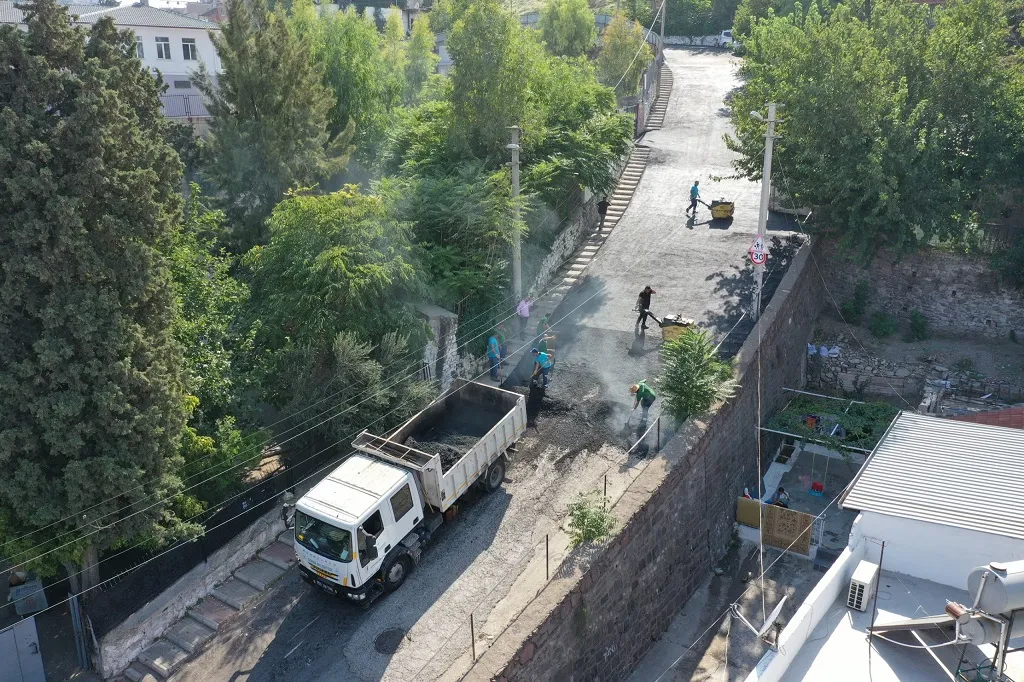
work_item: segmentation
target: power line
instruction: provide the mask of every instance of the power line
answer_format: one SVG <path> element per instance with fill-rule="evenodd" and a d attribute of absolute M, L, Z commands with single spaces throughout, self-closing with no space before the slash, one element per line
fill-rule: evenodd
<path fill-rule="evenodd" d="M 648 43 L 647 40 L 653 31 L 653 27 L 661 16 L 661 14 L 667 0 L 662 0 L 662 2 L 658 9 L 655 13 L 655 17 L 652 21 L 651 25 L 647 30 L 642 43 L 638 49 L 621 77 L 613 88 L 613 90 L 617 90 L 618 87 L 622 82 L 645 47 Z"/>

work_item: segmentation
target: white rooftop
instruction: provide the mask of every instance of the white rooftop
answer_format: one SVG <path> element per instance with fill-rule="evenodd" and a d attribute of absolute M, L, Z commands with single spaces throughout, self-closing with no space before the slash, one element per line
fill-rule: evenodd
<path fill-rule="evenodd" d="M 901 412 L 878 444 L 840 501 L 841 508 L 874 512 L 1016 538 L 1024 539 L 1024 454 L 1024 430 L 957 421 Z"/>
<path fill-rule="evenodd" d="M 298 507 L 319 514 L 346 524 L 352 524 L 358 521 L 376 505 L 378 501 L 407 479 L 407 473 L 400 468 L 360 454 L 353 454 L 298 501 Z"/>
<path fill-rule="evenodd" d="M 846 607 L 846 591 L 841 591 L 780 678 L 780 682 L 933 682 L 951 679 L 942 666 L 955 676 L 962 652 L 968 660 L 979 664 L 994 653 L 992 646 L 978 647 L 948 644 L 953 636 L 951 629 L 920 630 L 919 634 L 929 646 L 947 644 L 927 651 L 919 648 L 910 648 L 874 637 L 869 656 L 867 628 L 871 623 L 872 608 L 862 612 Z M 906 619 L 942 614 L 947 600 L 970 604 L 968 592 L 909 576 L 883 571 L 879 581 L 876 624 L 884 624 Z M 1008 655 L 1006 674 L 1017 682 L 1024 682 L 1024 651 Z M 884 636 L 910 646 L 920 647 L 921 643 L 908 632 L 894 632 Z"/>

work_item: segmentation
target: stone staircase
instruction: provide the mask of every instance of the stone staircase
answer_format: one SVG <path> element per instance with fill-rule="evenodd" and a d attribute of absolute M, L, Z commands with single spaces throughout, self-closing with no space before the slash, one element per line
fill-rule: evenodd
<path fill-rule="evenodd" d="M 276 541 L 259 552 L 256 558 L 234 571 L 233 576 L 215 588 L 211 594 L 198 603 L 145 650 L 136 659 L 121 675 L 115 678 L 115 682 L 156 682 L 172 679 L 175 672 L 185 661 L 200 651 L 219 629 L 254 600 L 296 563 L 295 554 L 292 544 L 292 531 L 288 530 L 278 536 Z"/>
<path fill-rule="evenodd" d="M 657 130 L 663 127 L 673 85 L 673 76 L 671 70 L 667 65 L 663 65 L 660 70 L 658 92 L 658 94 L 651 108 L 646 125 L 646 130 Z"/>
<path fill-rule="evenodd" d="M 649 147 L 635 146 L 632 151 L 626 165 L 612 194 L 608 199 L 609 205 L 604 221 L 597 226 L 570 258 L 553 276 L 547 285 L 549 289 L 545 295 L 536 301 L 532 311 L 527 336 L 533 335 L 539 320 L 545 315 L 552 319 L 552 314 L 568 293 L 580 280 L 586 268 L 596 256 L 600 248 L 624 214 L 640 182 L 651 152 Z M 509 338 L 510 349 L 517 349 L 509 354 L 506 367 L 502 367 L 501 376 L 502 382 L 520 383 L 521 378 L 515 376 L 515 370 L 530 351 L 529 344 L 521 348 L 526 341 L 516 338 Z"/>

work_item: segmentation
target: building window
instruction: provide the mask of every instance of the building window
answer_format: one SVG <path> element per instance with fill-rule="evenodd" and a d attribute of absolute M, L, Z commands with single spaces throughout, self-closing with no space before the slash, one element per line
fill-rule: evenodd
<path fill-rule="evenodd" d="M 144 51 L 143 42 L 141 39 L 137 39 L 136 44 L 136 54 L 139 59 L 144 59 Z"/>
<path fill-rule="evenodd" d="M 172 83 L 175 89 L 189 89 L 193 86 L 189 80 L 176 80 Z"/>
<path fill-rule="evenodd" d="M 196 44 L 195 39 L 189 38 L 183 38 L 182 40 L 183 56 L 186 61 L 194 61 L 198 59 L 197 47 Z"/>
<path fill-rule="evenodd" d="M 165 37 L 157 37 L 156 40 L 157 54 L 157 58 L 163 60 L 170 60 L 171 58 L 170 45 L 169 38 Z"/>

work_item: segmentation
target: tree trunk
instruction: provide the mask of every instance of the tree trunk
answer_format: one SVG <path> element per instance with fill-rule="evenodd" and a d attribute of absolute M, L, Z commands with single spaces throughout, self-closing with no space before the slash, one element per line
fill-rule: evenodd
<path fill-rule="evenodd" d="M 99 584 L 99 569 L 98 548 L 90 542 L 83 551 L 82 558 L 82 572 L 80 576 L 81 586 L 81 591 L 86 591 Z"/>
<path fill-rule="evenodd" d="M 80 576 L 78 573 L 78 565 L 71 562 L 63 562 L 64 567 L 68 575 L 69 584 L 69 588 L 72 593 L 76 594 L 80 592 Z"/>

